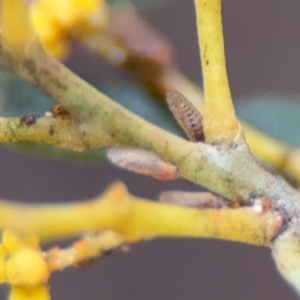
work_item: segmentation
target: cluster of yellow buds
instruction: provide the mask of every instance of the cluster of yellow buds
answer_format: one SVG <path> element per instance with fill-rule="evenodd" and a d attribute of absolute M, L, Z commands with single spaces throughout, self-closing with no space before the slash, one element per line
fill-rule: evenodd
<path fill-rule="evenodd" d="M 31 299 L 40 300 L 49 300 L 51 299 L 47 283 L 50 273 L 48 269 L 48 265 L 44 258 L 39 248 L 39 242 L 36 236 L 32 236 L 21 239 L 10 230 L 4 230 L 2 238 L 2 244 L 0 244 L 0 283 L 7 283 L 11 285 L 9 300 L 27 300 Z"/>
<path fill-rule="evenodd" d="M 34 0 L 31 5 L 31 17 L 34 28 L 37 32 L 43 45 L 48 52 L 58 58 L 62 58 L 66 56 L 69 50 L 72 38 L 77 38 L 85 34 L 104 28 L 108 21 L 108 17 L 107 8 L 105 0 Z"/>

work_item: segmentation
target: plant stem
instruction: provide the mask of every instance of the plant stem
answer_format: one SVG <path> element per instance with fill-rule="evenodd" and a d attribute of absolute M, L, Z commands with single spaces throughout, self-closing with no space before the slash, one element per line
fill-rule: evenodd
<path fill-rule="evenodd" d="M 221 13 L 221 0 L 195 0 L 199 46 L 200 46 L 203 78 L 204 82 L 204 99 L 205 103 L 204 112 L 204 134 L 207 143 L 222 143 L 229 144 L 236 140 L 241 129 L 238 121 L 236 117 L 229 86 L 226 68 Z"/>
<path fill-rule="evenodd" d="M 272 225 L 269 233 L 268 219 L 273 215 L 256 213 L 253 208 L 227 209 L 204 209 L 188 208 L 162 203 L 158 203 L 130 195 L 123 184 L 117 182 L 105 193 L 97 199 L 70 204 L 26 205 L 18 203 L 0 202 L 0 210 L 2 218 L 0 220 L 0 229 L 9 229 L 21 236 L 34 234 L 39 237 L 41 241 L 45 241 L 79 235 L 83 232 L 97 232 L 107 229 L 115 230 L 123 236 L 125 241 L 155 237 L 198 237 L 215 238 L 236 241 L 262 246 L 268 246 L 272 237 L 278 228 L 273 229 Z"/>

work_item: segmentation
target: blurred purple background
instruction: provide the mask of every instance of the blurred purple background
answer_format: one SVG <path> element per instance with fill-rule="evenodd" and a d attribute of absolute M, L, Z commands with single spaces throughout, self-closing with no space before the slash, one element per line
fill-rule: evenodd
<path fill-rule="evenodd" d="M 277 273 L 269 250 L 235 243 L 209 240 L 177 239 L 159 239 L 137 245 L 127 254 L 97 260 L 91 267 L 80 270 L 70 269 L 53 275 L 50 282 L 53 299 L 153 300 L 158 299 L 189 300 L 246 299 L 297 299 L 293 292 Z M 257 92 L 272 91 L 300 94 L 300 2 L 295 0 L 287 1 L 265 0 L 232 0 L 223 2 L 225 41 L 229 76 L 232 92 L 235 98 Z M 195 190 L 200 188 L 195 185 L 183 180 L 167 183 L 163 183 L 108 166 L 81 165 L 32 157 L 0 148 L 0 162 L 1 198 L 35 202 L 69 201 L 90 198 L 100 193 L 114 180 L 124 180 L 132 194 L 154 199 L 160 191 L 166 189 L 175 189 Z M 150 22 L 168 36 L 177 50 L 179 67 L 192 79 L 197 82 L 201 81 L 193 2 L 179 0 L 145 15 Z M 102 77 L 117 78 L 126 76 L 119 71 L 97 61 L 81 49 L 77 49 L 72 55 L 68 63 L 70 67 L 82 76 L 97 75 Z"/>

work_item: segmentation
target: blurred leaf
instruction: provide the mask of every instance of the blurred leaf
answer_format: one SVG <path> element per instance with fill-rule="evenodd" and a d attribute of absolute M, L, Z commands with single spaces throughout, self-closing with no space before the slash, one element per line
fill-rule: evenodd
<path fill-rule="evenodd" d="M 132 81 L 124 82 L 106 81 L 100 83 L 98 79 L 94 79 L 90 82 L 113 99 L 150 122 L 164 128 L 169 131 L 179 135 L 184 136 L 181 130 L 169 111 L 165 103 L 156 100 L 150 96 L 137 84 Z M 4 69 L 0 69 L 0 115 L 7 117 L 20 117 L 31 112 L 42 116 L 56 104 L 53 100 L 46 96 L 31 85 L 12 73 Z M 80 162 L 101 162 L 105 159 L 103 150 L 90 151 L 82 153 L 58 148 L 52 146 L 30 143 L 19 143 L 15 144 L 4 145 L 8 148 L 39 155 L 44 157 L 55 158 Z"/>
<path fill-rule="evenodd" d="M 287 95 L 270 93 L 268 94 L 258 95 L 240 99 L 235 102 L 238 116 L 242 119 L 259 129 L 266 132 L 272 136 L 293 146 L 300 146 L 300 96 Z"/>
<path fill-rule="evenodd" d="M 150 122 L 158 126 L 163 128 L 168 131 L 183 137 L 184 135 L 181 129 L 173 117 L 164 101 L 158 101 L 150 95 L 144 90 L 138 84 L 133 81 L 129 80 L 125 81 L 107 81 L 91 80 L 90 83 L 104 93 L 126 108 Z"/>
<path fill-rule="evenodd" d="M 132 4 L 140 11 L 146 11 L 152 9 L 157 9 L 164 6 L 176 1 L 178 2 L 180 0 L 130 0 L 126 1 L 118 0 L 108 0 L 107 2 L 112 5 L 121 5 L 127 2 L 127 3 Z"/>
<path fill-rule="evenodd" d="M 21 79 L 13 73 L 8 71 L 3 68 L 0 68 L 0 115 L 6 117 L 19 117 L 23 115 L 27 114 L 31 112 L 35 113 L 40 116 L 44 115 L 46 111 L 50 110 L 55 104 L 53 100 L 45 95 L 30 84 Z"/>

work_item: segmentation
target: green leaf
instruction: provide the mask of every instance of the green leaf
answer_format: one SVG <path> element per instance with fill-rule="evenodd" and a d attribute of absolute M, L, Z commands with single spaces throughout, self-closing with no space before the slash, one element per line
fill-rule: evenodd
<path fill-rule="evenodd" d="M 31 113 L 35 113 L 40 116 L 44 115 L 46 111 L 50 110 L 55 104 L 53 100 L 42 93 L 33 86 L 11 72 L 1 67 L 0 68 L 0 115 L 3 117 L 19 117 L 26 114 Z"/>
<path fill-rule="evenodd" d="M 142 117 L 148 121 L 158 126 L 163 128 L 168 131 L 181 136 L 184 137 L 183 131 L 181 129 L 170 112 L 165 101 L 159 101 L 150 95 L 142 88 L 137 83 L 132 80 L 122 81 L 107 81 L 91 80 L 90 82 L 97 88 L 120 104 L 136 114 Z"/>
<path fill-rule="evenodd" d="M 241 99 L 235 102 L 238 116 L 250 124 L 263 131 L 269 134 L 275 138 L 285 142 L 293 146 L 300 146 L 300 96 L 269 93 L 268 94 L 256 95 Z"/>

